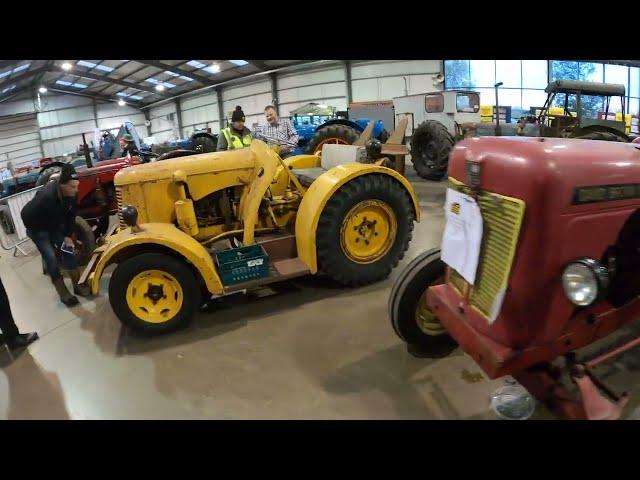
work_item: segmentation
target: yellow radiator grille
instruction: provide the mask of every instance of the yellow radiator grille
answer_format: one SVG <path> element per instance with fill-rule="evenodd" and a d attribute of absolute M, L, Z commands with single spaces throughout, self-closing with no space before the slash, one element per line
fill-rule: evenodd
<path fill-rule="evenodd" d="M 483 235 L 479 261 L 475 283 L 470 289 L 469 303 L 487 318 L 491 318 L 495 300 L 506 288 L 515 253 L 520 230 L 525 208 L 525 204 L 522 200 L 502 195 L 484 191 L 480 191 L 478 195 L 478 201 L 483 219 Z M 448 280 L 459 292 L 464 293 L 467 283 L 458 273 L 452 270 Z M 467 194 L 471 192 L 468 187 L 454 179 L 449 178 L 449 187 Z"/>
<path fill-rule="evenodd" d="M 116 192 L 117 206 L 119 223 L 120 227 L 125 228 L 126 228 L 126 225 L 123 220 L 121 211 L 122 209 L 122 192 L 120 187 L 115 188 Z"/>

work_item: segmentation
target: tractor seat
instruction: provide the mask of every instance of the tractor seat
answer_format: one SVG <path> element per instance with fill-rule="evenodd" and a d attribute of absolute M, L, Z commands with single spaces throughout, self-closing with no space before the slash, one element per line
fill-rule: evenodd
<path fill-rule="evenodd" d="M 352 145 L 326 144 L 322 147 L 321 162 L 321 166 L 313 168 L 299 169 L 292 170 L 302 185 L 308 187 L 321 175 L 332 168 L 339 165 L 350 163 L 366 163 L 366 152 L 365 147 Z"/>

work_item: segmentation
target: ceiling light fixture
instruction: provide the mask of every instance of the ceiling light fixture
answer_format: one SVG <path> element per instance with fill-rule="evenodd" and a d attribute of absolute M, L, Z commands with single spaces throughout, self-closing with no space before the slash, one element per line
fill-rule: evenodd
<path fill-rule="evenodd" d="M 71 63 L 67 62 L 64 62 L 61 67 L 62 67 L 63 70 L 67 71 L 72 69 L 72 67 Z"/>
<path fill-rule="evenodd" d="M 158 84 L 155 86 L 155 90 L 159 92 L 161 92 L 165 90 L 165 86 L 162 84 Z"/>
<path fill-rule="evenodd" d="M 121 106 L 125 106 L 126 104 L 127 103 L 123 100 L 121 98 L 118 102 L 118 105 Z"/>
<path fill-rule="evenodd" d="M 210 68 L 213 73 L 218 73 L 220 72 L 220 68 L 219 64 L 215 63 L 213 63 Z"/>
<path fill-rule="evenodd" d="M 42 85 L 39 89 L 39 93 L 43 94 L 47 92 L 47 88 L 43 86 Z"/>

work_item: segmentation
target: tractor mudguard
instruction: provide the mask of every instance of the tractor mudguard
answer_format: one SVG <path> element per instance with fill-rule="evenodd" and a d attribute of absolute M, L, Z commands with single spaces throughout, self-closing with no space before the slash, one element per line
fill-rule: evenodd
<path fill-rule="evenodd" d="M 397 172 L 386 167 L 355 163 L 349 163 L 334 167 L 321 175 L 314 181 L 306 192 L 298 209 L 295 227 L 297 249 L 299 258 L 309 267 L 312 273 L 317 273 L 316 240 L 316 232 L 320 217 L 325 206 L 335 191 L 348 182 L 355 178 L 369 174 L 384 174 L 392 177 L 404 186 L 413 203 L 416 221 L 420 222 L 420 208 L 418 199 L 409 181 Z"/>
<path fill-rule="evenodd" d="M 116 254 L 122 262 L 122 254 L 127 257 L 127 250 L 133 247 L 158 246 L 168 248 L 193 264 L 200 274 L 208 290 L 213 294 L 222 294 L 223 287 L 209 252 L 197 241 L 171 224 L 163 223 L 148 223 L 140 225 L 142 231 L 133 234 L 130 228 L 124 228 L 117 233 L 107 238 L 105 245 L 96 249 L 93 253 L 101 253 L 100 258 L 93 268 L 94 272 L 88 276 L 92 294 L 96 296 L 99 290 L 101 276 L 105 268 L 112 263 Z M 137 247 L 129 252 L 141 253 Z"/>
<path fill-rule="evenodd" d="M 353 128 L 360 134 L 365 128 L 354 121 L 346 119 L 332 119 L 318 126 L 315 131 L 317 131 L 327 126 L 332 125 L 342 125 Z"/>

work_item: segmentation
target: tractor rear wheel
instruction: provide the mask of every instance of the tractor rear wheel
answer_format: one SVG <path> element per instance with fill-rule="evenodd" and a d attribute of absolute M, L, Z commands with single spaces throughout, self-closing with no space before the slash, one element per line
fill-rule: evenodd
<path fill-rule="evenodd" d="M 307 149 L 307 154 L 320 154 L 324 144 L 338 144 L 351 145 L 358 139 L 359 133 L 354 128 L 344 125 L 336 124 L 338 125 L 329 125 L 318 130 L 316 132 L 309 142 Z"/>
<path fill-rule="evenodd" d="M 192 134 L 191 141 L 193 145 L 193 151 L 199 146 L 203 147 L 202 148 L 202 153 L 209 153 L 216 152 L 217 146 L 217 139 L 210 134 L 206 133 Z"/>
<path fill-rule="evenodd" d="M 95 236 L 92 228 L 85 219 L 79 216 L 76 216 L 73 237 L 77 253 L 76 256 L 78 265 L 83 266 L 87 264 L 92 254 L 96 247 L 95 240 Z"/>
<path fill-rule="evenodd" d="M 629 139 L 621 135 L 612 132 L 606 131 L 592 131 L 575 137 L 573 138 L 581 139 L 585 139 L 606 141 L 625 142 L 625 143 L 629 142 Z"/>
<path fill-rule="evenodd" d="M 411 239 L 415 214 L 411 199 L 402 185 L 390 176 L 379 174 L 368 174 L 351 180 L 336 191 L 325 206 L 320 217 L 316 237 L 318 265 L 320 270 L 341 284 L 355 286 L 371 283 L 386 278 L 403 256 Z"/>
<path fill-rule="evenodd" d="M 388 303 L 388 311 L 393 328 L 397 335 L 408 344 L 419 349 L 424 352 L 454 343 L 434 313 L 426 304 L 424 295 L 428 287 L 444 283 L 445 265 L 440 258 L 440 249 L 436 248 L 422 253 L 407 264 L 397 277 L 392 287 Z"/>
<path fill-rule="evenodd" d="M 161 253 L 144 253 L 130 258 L 118 265 L 111 278 L 109 285 L 109 300 L 114 312 L 123 324 L 137 331 L 154 334 L 164 333 L 175 330 L 185 325 L 190 321 L 200 305 L 200 289 L 193 273 L 186 263 L 174 257 Z"/>
<path fill-rule="evenodd" d="M 427 120 L 419 125 L 413 133 L 411 144 L 411 158 L 414 168 L 420 177 L 429 180 L 437 181 L 442 179 L 446 175 L 448 163 L 448 156 L 454 144 L 454 139 L 445 126 L 440 122 L 433 120 Z"/>

